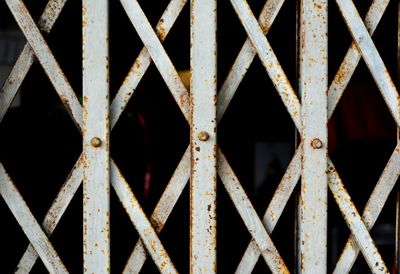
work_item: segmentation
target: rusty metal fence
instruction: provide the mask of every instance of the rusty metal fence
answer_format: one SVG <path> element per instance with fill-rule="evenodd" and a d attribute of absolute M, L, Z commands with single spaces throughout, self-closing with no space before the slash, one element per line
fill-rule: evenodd
<path fill-rule="evenodd" d="M 16 273 L 28 273 L 39 258 L 50 273 L 64 273 L 69 272 L 49 239 L 81 184 L 83 182 L 83 273 L 110 273 L 110 225 L 110 193 L 113 188 L 140 237 L 125 266 L 124 273 L 139 273 L 147 258 L 154 261 L 160 273 L 178 273 L 159 236 L 186 185 L 190 183 L 190 273 L 215 273 L 217 269 L 217 238 L 219 234 L 217 221 L 217 178 L 218 176 L 252 238 L 236 269 L 236 273 L 251 273 L 259 259 L 264 260 L 272 273 L 288 273 L 289 269 L 272 240 L 271 235 L 288 201 L 299 184 L 299 196 L 297 214 L 297 265 L 294 271 L 300 273 L 327 273 L 328 247 L 328 191 L 332 194 L 351 233 L 334 269 L 334 273 L 349 273 L 360 252 L 373 273 L 389 273 L 390 269 L 382 258 L 369 232 L 378 218 L 389 196 L 393 192 L 400 173 L 400 146 L 396 146 L 364 208 L 357 210 L 328 154 L 328 123 L 361 59 L 365 62 L 397 126 L 400 127 L 400 99 L 397 89 L 371 37 L 389 4 L 389 0 L 374 0 L 363 21 L 352 0 L 335 0 L 353 40 L 332 82 L 328 82 L 328 0 L 298 0 L 298 87 L 293 87 L 272 48 L 267 35 L 285 0 L 267 0 L 257 20 L 246 0 L 229 0 L 248 36 L 227 76 L 217 91 L 217 0 L 171 0 L 154 29 L 136 0 L 119 0 L 131 23 L 144 45 L 113 100 L 109 99 L 109 67 L 108 0 L 83 0 L 82 23 L 83 99 L 81 103 L 43 36 L 50 33 L 67 0 L 50 0 L 36 25 L 23 0 L 4 0 L 24 35 L 27 43 L 2 88 L 0 95 L 0 121 L 4 117 L 19 89 L 35 60 L 39 62 L 82 136 L 83 151 L 41 223 L 36 218 L 4 167 L 0 163 L 0 193 L 30 242 L 17 267 Z M 259 58 L 297 129 L 298 146 L 263 216 L 259 216 L 241 183 L 217 142 L 217 127 L 256 55 Z M 138 85 L 151 63 L 155 65 L 190 127 L 190 142 L 151 216 L 147 216 L 123 174 L 110 155 L 110 131 L 114 128 Z M 185 5 L 190 5 L 190 64 L 191 70 L 190 91 L 184 84 L 163 43 Z"/>

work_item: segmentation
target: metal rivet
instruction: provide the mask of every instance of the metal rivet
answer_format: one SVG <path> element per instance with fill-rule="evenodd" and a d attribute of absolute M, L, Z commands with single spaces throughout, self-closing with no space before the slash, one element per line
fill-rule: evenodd
<path fill-rule="evenodd" d="M 201 131 L 198 135 L 198 139 L 201 141 L 207 141 L 209 138 L 209 134 L 207 132 L 203 131 Z"/>
<path fill-rule="evenodd" d="M 317 138 L 314 138 L 311 142 L 311 146 L 315 149 L 321 149 L 323 146 L 323 144 L 321 140 Z"/>
<path fill-rule="evenodd" d="M 96 147 L 100 147 L 102 142 L 100 139 L 101 138 L 95 137 L 91 139 L 91 144 L 92 146 L 98 148 Z"/>

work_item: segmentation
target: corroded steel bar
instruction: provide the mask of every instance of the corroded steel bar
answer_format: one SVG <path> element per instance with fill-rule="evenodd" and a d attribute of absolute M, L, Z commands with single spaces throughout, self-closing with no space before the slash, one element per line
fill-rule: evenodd
<path fill-rule="evenodd" d="M 231 167 L 227 164 L 228 162 L 221 150 L 218 148 L 218 170 L 222 181 L 229 195 L 251 235 L 256 243 L 272 273 L 290 273 L 274 244 L 269 236 L 250 201 L 243 188 L 237 179 Z"/>
<path fill-rule="evenodd" d="M 190 104 L 191 108 L 190 119 L 190 138 L 191 154 L 190 187 L 190 273 L 216 273 L 216 212 L 217 156 L 217 126 L 216 115 L 217 93 L 217 40 L 216 36 L 217 26 L 217 0 L 191 0 L 191 62 Z"/>
<path fill-rule="evenodd" d="M 22 0 L 5 0 L 10 9 L 14 17 L 31 47 L 62 101 L 73 118 L 73 120 L 77 125 L 81 126 L 82 120 L 82 109 L 80 104 L 68 81 L 65 76 L 40 32 L 34 22 Z"/>
<path fill-rule="evenodd" d="M 300 208 L 299 239 L 298 246 L 300 251 L 298 265 L 298 273 L 326 273 L 327 269 L 327 205 L 328 193 L 326 168 L 327 170 L 327 108 L 328 70 L 327 61 L 328 57 L 327 24 L 328 9 L 326 0 L 303 0 L 300 4 L 300 14 L 299 81 L 299 92 L 302 97 L 302 148 L 303 152 L 302 163 L 302 176 L 300 196 Z"/>
<path fill-rule="evenodd" d="M 373 273 L 389 273 L 387 268 L 378 251 L 365 225 L 344 186 L 332 162 L 329 160 L 328 168 L 329 186 L 344 218 L 364 256 L 370 268 Z M 345 273 L 343 268 L 339 273 Z"/>
<path fill-rule="evenodd" d="M 82 182 L 83 174 L 82 155 L 78 160 L 58 194 L 45 216 L 42 226 L 43 230 L 48 237 L 52 234 L 61 218 Z M 32 244 L 30 244 L 21 259 L 17 267 L 16 274 L 29 273 L 34 265 L 38 257 L 38 255 Z"/>
<path fill-rule="evenodd" d="M 217 116 L 218 122 L 221 119 L 240 84 L 247 72 L 257 53 L 252 44 L 251 40 L 247 38 L 241 49 L 239 54 L 236 59 L 218 94 Z M 270 0 L 265 3 L 258 20 L 260 26 L 265 36 L 268 33 L 274 21 L 284 2 L 284 0 Z"/>
<path fill-rule="evenodd" d="M 259 57 L 282 100 L 297 128 L 301 128 L 300 110 L 299 106 L 300 106 L 298 98 L 284 72 L 279 62 L 261 28 L 246 1 L 242 0 L 231 0 L 231 3 L 258 54 Z"/>
<path fill-rule="evenodd" d="M 24 47 L 18 59 L 6 80 L 5 81 L 0 91 L 0 123 L 9 108 L 17 93 L 22 83 L 31 67 L 33 63 L 35 58 L 34 53 L 28 43 Z M 63 8 L 67 0 L 50 0 L 46 6 L 38 22 L 38 26 L 41 31 L 45 33 L 49 33 L 57 19 Z"/>
<path fill-rule="evenodd" d="M 351 0 L 336 0 L 340 11 L 358 48 L 372 75 L 378 88 L 382 95 L 397 126 L 400 127 L 400 97 L 394 84 L 375 46 L 369 33 L 361 19 L 356 8 Z"/>
<path fill-rule="evenodd" d="M 279 184 L 267 209 L 263 217 L 263 223 L 268 233 L 271 234 L 275 227 L 300 177 L 301 173 L 301 149 L 297 149 L 295 154 Z M 256 241 L 252 239 L 247 248 L 235 272 L 238 274 L 251 273 L 255 266 L 261 253 Z"/>
<path fill-rule="evenodd" d="M 84 0 L 82 4 L 83 17 L 82 21 L 83 27 L 83 135 L 84 175 L 83 182 L 83 228 L 84 246 L 84 273 L 110 273 L 110 179 L 109 138 L 109 94 L 108 27 L 108 0 Z"/>
<path fill-rule="evenodd" d="M 0 194 L 5 201 L 7 205 L 21 227 L 27 237 L 32 244 L 42 260 L 45 266 L 50 273 L 68 273 L 68 272 L 49 240 L 32 214 L 28 206 L 21 195 L 9 176 L 6 172 L 3 165 L 0 162 Z"/>
<path fill-rule="evenodd" d="M 368 231 L 371 230 L 383 208 L 383 207 L 395 185 L 400 173 L 400 144 L 398 144 L 390 158 L 373 191 L 363 211 L 362 219 Z M 335 268 L 334 273 L 348 273 L 353 265 L 358 255 L 360 250 L 355 242 L 354 235 L 351 235 L 348 240 L 338 261 Z"/>
<path fill-rule="evenodd" d="M 172 262 L 157 235 L 157 234 L 152 225 L 147 218 L 144 212 L 129 186 L 123 177 L 121 173 L 113 161 L 111 161 L 111 175 L 114 188 L 121 202 L 124 207 L 148 251 L 161 273 L 177 273 L 177 272 Z"/>
<path fill-rule="evenodd" d="M 361 55 L 358 50 L 356 44 L 352 42 L 329 88 L 328 93 L 328 115 L 330 116 L 334 113 L 335 108 L 349 83 L 354 72 L 361 58 Z M 369 9 L 366 15 L 364 22 L 367 29 L 371 35 L 374 33 L 388 5 L 390 0 L 374 0 Z"/>
<path fill-rule="evenodd" d="M 188 92 L 177 72 L 173 64 L 162 46 L 160 41 L 146 17 L 140 6 L 136 0 L 120 0 L 131 22 L 148 51 L 171 93 L 186 119 L 188 119 L 190 113 Z"/>
<path fill-rule="evenodd" d="M 150 218 L 150 221 L 157 233 L 160 233 L 188 181 L 190 176 L 190 147 L 188 147 L 170 180 L 165 190 L 157 204 Z M 134 249 L 124 269 L 123 273 L 139 273 L 146 260 L 147 254 L 143 243 L 140 239 L 136 244 Z"/>
<path fill-rule="evenodd" d="M 124 80 L 110 106 L 110 114 L 111 112 L 110 122 L 111 128 L 115 125 L 133 94 L 137 86 L 150 65 L 152 61 L 151 57 L 145 46 L 141 51 Z M 172 0 L 167 7 L 157 24 L 156 28 L 156 33 L 161 42 L 164 41 L 179 15 L 188 0 Z"/>

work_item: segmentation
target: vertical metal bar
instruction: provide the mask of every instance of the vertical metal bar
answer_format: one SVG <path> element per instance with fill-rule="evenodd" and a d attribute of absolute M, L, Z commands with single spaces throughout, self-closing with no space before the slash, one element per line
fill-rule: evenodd
<path fill-rule="evenodd" d="M 191 103 L 191 165 L 190 190 L 190 273 L 216 273 L 216 268 L 216 161 L 217 152 L 216 137 L 216 101 L 217 96 L 216 75 L 216 12 L 217 4 L 216 0 L 191 0 L 191 68 L 192 72 L 190 97 Z"/>
<path fill-rule="evenodd" d="M 109 103 L 108 56 L 108 0 L 83 0 L 83 106 L 84 110 L 83 119 L 84 181 L 83 221 L 84 225 L 84 273 L 110 273 L 110 243 L 109 220 L 109 208 L 110 204 L 109 195 L 110 182 L 109 163 Z"/>
<path fill-rule="evenodd" d="M 397 183 L 396 189 L 397 193 L 396 198 L 396 225 L 395 246 L 395 273 L 396 273 L 400 274 L 400 219 L 400 187 Z M 400 85 L 400 2 L 398 3 L 397 34 L 397 69 L 397 80 L 398 88 Z M 400 141 L 400 128 L 397 128 L 397 142 L 399 145 Z"/>
<path fill-rule="evenodd" d="M 299 88 L 302 99 L 302 136 L 303 144 L 302 177 L 300 201 L 299 246 L 300 251 L 299 266 L 301 273 L 326 273 L 327 255 L 327 176 L 326 172 L 327 164 L 327 98 L 326 94 L 328 86 L 327 79 L 327 0 L 302 0 L 300 4 L 300 54 L 299 67 L 300 77 Z"/>

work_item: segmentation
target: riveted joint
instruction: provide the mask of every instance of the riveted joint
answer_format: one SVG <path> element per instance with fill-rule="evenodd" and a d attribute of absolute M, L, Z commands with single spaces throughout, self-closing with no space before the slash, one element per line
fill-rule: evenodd
<path fill-rule="evenodd" d="M 199 140 L 204 142 L 208 140 L 209 138 L 209 134 L 207 132 L 203 131 L 201 131 L 200 133 L 199 131 L 198 138 Z"/>
<path fill-rule="evenodd" d="M 97 137 L 95 137 L 91 139 L 91 145 L 96 148 L 100 147 L 102 143 L 101 139 Z"/>
<path fill-rule="evenodd" d="M 311 146 L 315 149 L 320 149 L 324 146 L 323 145 L 322 141 L 318 138 L 314 138 L 311 142 Z"/>

